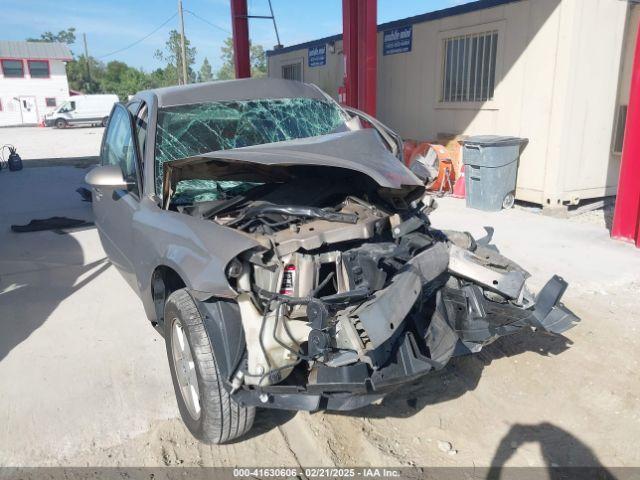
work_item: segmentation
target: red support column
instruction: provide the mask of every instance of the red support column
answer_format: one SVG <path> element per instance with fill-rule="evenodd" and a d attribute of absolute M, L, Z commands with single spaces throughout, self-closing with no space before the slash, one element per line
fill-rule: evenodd
<path fill-rule="evenodd" d="M 358 108 L 372 116 L 376 116 L 377 80 L 377 0 L 359 0 L 359 36 L 361 40 L 359 44 L 358 59 Z"/>
<path fill-rule="evenodd" d="M 377 77 L 377 0 L 343 0 L 343 46 L 345 69 L 344 83 L 346 91 L 346 104 L 364 111 L 371 115 L 375 115 L 376 111 Z"/>
<path fill-rule="evenodd" d="M 626 126 L 617 198 L 611 237 L 635 243 L 640 249 L 640 27 L 637 36 L 629 102 L 627 113 Z"/>
<path fill-rule="evenodd" d="M 251 76 L 250 63 L 250 52 L 247 1 L 248 0 L 231 0 L 232 31 L 233 41 L 233 52 L 236 78 L 247 78 Z"/>
<path fill-rule="evenodd" d="M 358 109 L 358 4 L 358 0 L 343 0 L 343 45 L 344 67 L 344 84 L 346 92 L 346 99 L 345 104 Z"/>

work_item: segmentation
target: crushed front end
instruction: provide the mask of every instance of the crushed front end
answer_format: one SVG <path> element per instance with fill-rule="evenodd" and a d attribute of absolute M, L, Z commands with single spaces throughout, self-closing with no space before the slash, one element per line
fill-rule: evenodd
<path fill-rule="evenodd" d="M 402 384 L 445 366 L 452 356 L 476 352 L 499 337 L 530 328 L 561 334 L 579 320 L 559 302 L 567 286 L 563 280 L 554 276 L 536 297 L 526 288 L 527 271 L 501 255 L 496 248 L 465 233 L 438 230 L 430 224 L 429 215 L 435 206 L 432 197 L 424 196 L 424 185 L 391 154 L 372 128 L 217 152 L 164 164 L 164 206 L 231 230 L 259 245 L 233 258 L 226 268 L 226 279 L 235 298 L 226 304 L 227 329 L 235 333 L 223 336 L 223 349 L 229 351 L 225 378 L 236 399 L 246 404 L 288 409 L 354 409 L 375 401 Z M 196 202 L 181 197 L 181 183 L 195 180 L 212 183 L 210 199 Z M 220 335 L 214 332 L 210 336 L 218 342 Z M 240 330 L 242 346 L 235 338 Z"/>
<path fill-rule="evenodd" d="M 246 354 L 232 379 L 232 390 L 240 402 L 268 407 L 311 410 L 322 409 L 346 410 L 358 408 L 379 399 L 402 384 L 444 367 L 452 356 L 475 353 L 498 338 L 528 328 L 561 334 L 579 320 L 559 302 L 568 284 L 554 276 L 536 297 L 526 287 L 527 272 L 489 245 L 480 245 L 467 233 L 435 230 L 427 217 L 434 204 L 429 197 L 414 202 L 398 213 L 384 210 L 356 196 L 349 196 L 330 208 L 302 207 L 263 201 L 252 202 L 228 217 L 220 216 L 216 221 L 254 236 L 264 246 L 241 255 L 229 265 L 228 276 L 238 294 L 237 298 L 246 344 Z"/>

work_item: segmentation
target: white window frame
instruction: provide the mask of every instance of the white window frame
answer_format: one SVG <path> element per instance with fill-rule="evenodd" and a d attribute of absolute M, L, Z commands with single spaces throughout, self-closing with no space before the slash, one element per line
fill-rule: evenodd
<path fill-rule="evenodd" d="M 464 110 L 500 110 L 501 106 L 499 98 L 499 85 L 504 76 L 503 73 L 503 55 L 505 40 L 505 27 L 506 21 L 501 21 L 481 24 L 460 28 L 443 30 L 438 33 L 438 44 L 437 81 L 435 87 L 436 109 Z M 445 41 L 451 38 L 470 35 L 477 35 L 496 31 L 498 34 L 496 56 L 495 79 L 495 85 L 494 96 L 492 100 L 484 101 L 460 102 L 447 102 L 441 100 L 444 77 L 445 55 Z"/>
<path fill-rule="evenodd" d="M 283 72 L 283 68 L 294 65 L 299 65 L 300 67 L 301 77 L 299 81 L 304 82 L 305 71 L 304 70 L 304 58 L 294 58 L 296 59 L 291 59 L 280 62 L 280 78 L 284 79 Z"/>

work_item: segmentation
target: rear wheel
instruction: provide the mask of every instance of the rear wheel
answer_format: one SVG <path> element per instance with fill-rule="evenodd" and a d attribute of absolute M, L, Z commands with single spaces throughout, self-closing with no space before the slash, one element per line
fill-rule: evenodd
<path fill-rule="evenodd" d="M 101 126 L 104 127 L 106 127 L 108 123 L 108 118 L 110 117 L 104 117 L 101 122 Z"/>
<path fill-rule="evenodd" d="M 194 301 L 184 288 L 172 293 L 167 299 L 164 312 L 164 334 L 171 373 L 178 405 L 183 421 L 194 437 L 206 443 L 218 444 L 228 442 L 245 434 L 252 426 L 255 414 L 255 407 L 243 407 L 233 399 L 223 385 L 212 346 L 199 311 Z"/>
<path fill-rule="evenodd" d="M 55 120 L 55 127 L 60 129 L 68 127 L 66 126 L 68 125 L 66 120 L 61 118 L 59 118 Z"/>

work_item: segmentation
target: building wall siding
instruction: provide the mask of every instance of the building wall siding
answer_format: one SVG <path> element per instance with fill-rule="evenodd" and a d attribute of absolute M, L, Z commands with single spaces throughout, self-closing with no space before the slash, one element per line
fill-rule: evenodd
<path fill-rule="evenodd" d="M 45 113 L 55 108 L 46 106 L 46 98 L 55 98 L 58 106 L 69 98 L 69 90 L 64 61 L 50 59 L 50 78 L 31 78 L 25 61 L 25 76 L 21 78 L 5 78 L 0 70 L 0 101 L 2 105 L 2 111 L 0 111 L 0 126 L 21 125 L 22 121 L 20 106 L 17 98 L 23 96 L 35 97 L 39 122 L 43 118 Z"/>
<path fill-rule="evenodd" d="M 597 0 L 563 0 L 561 15 L 562 23 L 558 43 L 559 52 L 555 88 L 556 96 L 554 100 L 551 122 L 552 128 L 548 158 L 553 161 L 552 168 L 547 168 L 544 189 L 546 203 L 552 205 L 568 201 L 574 203 L 582 199 L 616 194 L 619 164 L 610 162 L 613 142 L 616 113 L 616 107 L 625 34 L 628 16 L 628 3 Z"/>
<path fill-rule="evenodd" d="M 344 73 L 344 63 L 342 51 L 342 40 L 337 40 L 334 45 L 335 53 L 331 53 L 329 48 L 327 48 L 326 59 L 326 65 L 321 67 L 309 67 L 308 60 L 308 49 L 303 49 L 284 53 L 269 57 L 268 62 L 269 76 L 273 78 L 282 78 L 282 67 L 289 64 L 298 62 L 302 62 L 303 81 L 307 83 L 311 83 L 315 84 L 334 98 L 338 99 L 338 86 L 342 84 Z"/>
<path fill-rule="evenodd" d="M 378 117 L 405 137 L 421 140 L 435 139 L 440 134 L 490 134 L 511 135 L 529 138 L 530 142 L 521 159 L 518 181 L 518 198 L 536 203 L 552 205 L 577 199 L 601 196 L 615 191 L 617 179 L 609 162 L 627 9 L 626 2 L 595 0 L 525 0 L 477 11 L 413 25 L 413 47 L 410 53 L 383 56 L 382 51 L 382 31 L 378 35 Z M 499 30 L 495 100 L 477 104 L 440 104 L 444 38 L 481 30 Z M 302 58 L 304 62 L 304 81 L 317 84 L 335 98 L 343 76 L 343 61 L 340 42 L 336 42 L 336 54 L 327 53 L 327 66 L 308 68 L 305 49 L 269 56 L 270 76 L 280 77 L 280 65 L 294 58 Z"/>

